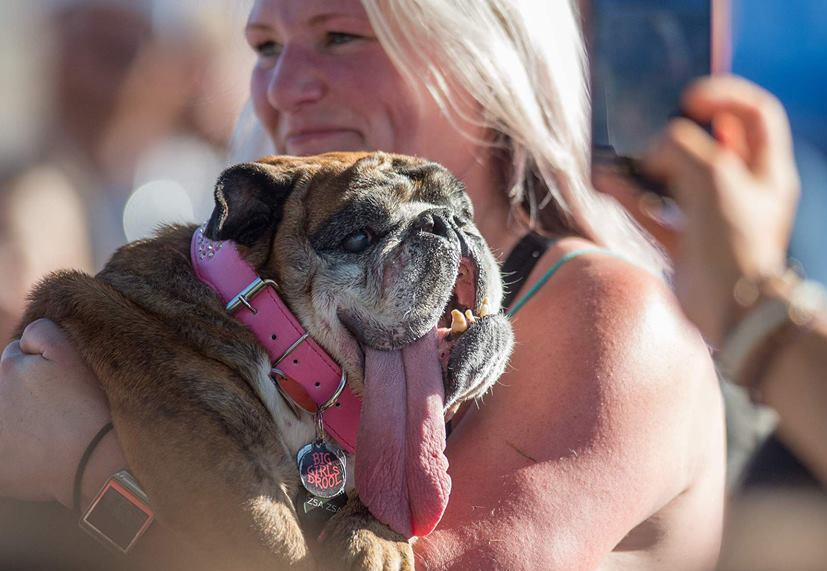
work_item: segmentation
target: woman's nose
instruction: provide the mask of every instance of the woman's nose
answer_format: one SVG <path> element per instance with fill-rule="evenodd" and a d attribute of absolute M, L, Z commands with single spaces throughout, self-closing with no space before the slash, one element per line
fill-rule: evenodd
<path fill-rule="evenodd" d="M 268 101 L 276 109 L 283 112 L 292 112 L 306 104 L 316 102 L 324 96 L 324 79 L 319 67 L 314 60 L 312 55 L 300 47 L 288 46 L 284 48 L 271 72 L 267 92 Z"/>

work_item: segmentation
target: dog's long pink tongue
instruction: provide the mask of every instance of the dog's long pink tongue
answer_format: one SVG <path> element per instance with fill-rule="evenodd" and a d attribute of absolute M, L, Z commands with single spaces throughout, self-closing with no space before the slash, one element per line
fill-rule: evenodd
<path fill-rule="evenodd" d="M 436 329 L 400 351 L 381 351 L 365 348 L 365 387 L 357 439 L 356 470 L 356 485 L 361 499 L 375 517 L 406 537 L 427 535 L 436 527 L 446 508 L 451 486 L 445 449 L 445 431 L 443 411 L 444 393 L 441 368 L 438 358 Z"/>

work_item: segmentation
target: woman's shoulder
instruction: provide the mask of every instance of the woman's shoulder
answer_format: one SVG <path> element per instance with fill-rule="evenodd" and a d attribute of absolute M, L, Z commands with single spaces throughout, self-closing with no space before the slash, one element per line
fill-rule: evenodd
<path fill-rule="evenodd" d="M 514 317 L 515 327 L 532 329 L 546 338 L 576 340 L 589 344 L 601 344 L 609 341 L 616 347 L 619 335 L 631 342 L 639 341 L 642 334 L 658 332 L 645 344 L 653 350 L 670 345 L 672 354 L 680 349 L 707 354 L 706 347 L 695 330 L 685 319 L 670 289 L 664 279 L 628 261 L 621 256 L 579 238 L 566 238 L 559 241 L 545 253 L 527 281 L 527 287 L 542 284 Z"/>
<path fill-rule="evenodd" d="M 694 430 L 710 431 L 718 423 L 709 421 L 720 406 L 718 383 L 707 346 L 697 332 L 684 317 L 670 289 L 663 279 L 623 259 L 583 240 L 568 238 L 560 241 L 543 256 L 528 281 L 529 287 L 568 254 L 568 259 L 523 307 L 513 320 L 517 345 L 512 364 L 519 378 L 531 384 L 532 398 L 539 401 L 565 403 L 557 413 L 575 423 L 584 423 L 583 430 L 595 430 L 600 423 L 606 422 L 614 427 L 606 443 L 633 450 L 636 442 L 682 444 Z M 573 414 L 573 407 L 583 407 L 579 414 Z M 588 413 L 600 410 L 600 419 Z"/>
<path fill-rule="evenodd" d="M 714 372 L 705 345 L 680 314 L 667 286 L 659 279 L 617 257 L 589 249 L 565 262 L 512 319 L 516 343 L 510 366 L 479 409 L 471 409 L 450 436 L 448 451 L 455 485 L 443 527 L 474 546 L 475 537 L 469 537 L 468 522 L 489 521 L 497 539 L 517 537 L 542 547 L 535 554 L 544 562 L 536 568 L 578 568 L 599 561 L 633 529 L 656 514 L 664 514 L 657 526 L 667 538 L 682 520 L 697 528 L 702 515 L 689 514 L 687 505 L 678 506 L 677 498 L 694 496 L 693 490 L 708 489 L 702 513 L 718 513 L 723 479 L 723 438 L 722 417 Z M 525 285 L 529 288 L 565 255 L 594 246 L 579 240 L 563 239 L 543 256 Z M 475 547 L 496 551 L 498 544 L 493 541 Z"/>

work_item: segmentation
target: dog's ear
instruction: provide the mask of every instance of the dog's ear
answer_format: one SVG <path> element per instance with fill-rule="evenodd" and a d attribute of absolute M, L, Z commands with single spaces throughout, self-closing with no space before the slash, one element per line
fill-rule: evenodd
<path fill-rule="evenodd" d="M 294 186 L 296 171 L 292 169 L 281 169 L 269 164 L 257 163 L 245 163 L 230 167 L 221 174 L 215 187 L 215 207 L 205 230 L 205 236 L 212 240 L 232 240 L 242 245 L 251 246 L 281 222 L 284 204 Z"/>

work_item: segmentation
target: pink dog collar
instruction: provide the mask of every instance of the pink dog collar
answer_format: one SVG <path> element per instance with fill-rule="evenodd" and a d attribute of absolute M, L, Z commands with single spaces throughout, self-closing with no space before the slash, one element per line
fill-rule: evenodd
<path fill-rule="evenodd" d="M 310 337 L 277 293 L 275 282 L 261 279 L 249 264 L 244 261 L 232 241 L 213 241 L 205 237 L 203 225 L 194 232 L 191 244 L 191 259 L 196 276 L 216 291 L 230 312 L 256 334 L 259 341 L 266 349 L 274 370 L 271 374 L 274 383 L 294 401 L 300 404 L 309 398 L 319 408 L 335 396 L 344 377 L 341 367 Z M 325 428 L 345 451 L 352 454 L 355 450 L 361 403 L 347 384 L 335 402 L 322 413 Z M 280 384 L 275 376 L 283 376 L 288 382 Z"/>

